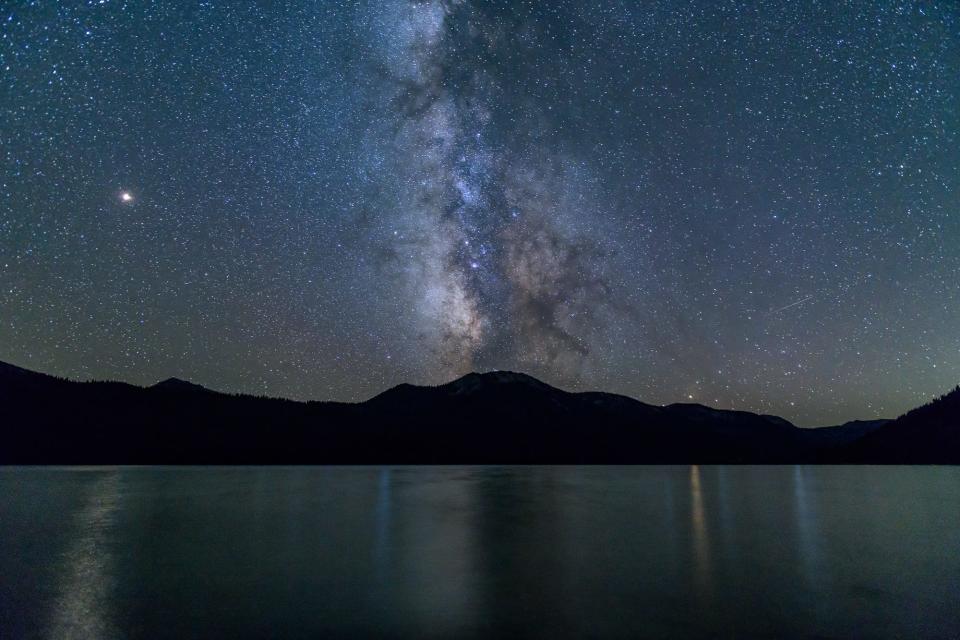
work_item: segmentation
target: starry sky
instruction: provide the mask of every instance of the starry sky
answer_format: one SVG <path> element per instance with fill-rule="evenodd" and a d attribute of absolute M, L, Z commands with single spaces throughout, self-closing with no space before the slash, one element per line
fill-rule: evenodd
<path fill-rule="evenodd" d="M 657 404 L 683 401 L 778 414 L 804 427 L 898 414 L 960 383 L 960 5 L 953 2 L 756 2 L 709 0 L 499 2 L 459 0 L 249 3 L 13 0 L 0 6 L 0 361 L 73 378 L 120 379 L 144 385 L 174 375 L 221 390 L 310 399 L 361 400 L 399 382 L 436 384 L 472 370 L 518 369 L 565 388 L 611 390 Z"/>

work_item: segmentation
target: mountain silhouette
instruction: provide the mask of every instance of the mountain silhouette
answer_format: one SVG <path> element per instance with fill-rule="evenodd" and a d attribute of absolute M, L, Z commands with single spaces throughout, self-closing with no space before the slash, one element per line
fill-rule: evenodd
<path fill-rule="evenodd" d="M 952 391 L 922 406 L 912 410 L 897 419 L 873 430 L 834 453 L 837 458 L 858 462 L 897 463 L 915 463 L 956 464 L 960 462 L 960 385 Z"/>
<path fill-rule="evenodd" d="M 116 382 L 75 382 L 0 363 L 0 395 L 5 441 L 0 451 L 1 463 L 399 463 L 783 463 L 806 462 L 959 462 L 960 392 L 955 391 L 896 420 L 856 421 L 833 427 L 804 430 L 777 416 L 716 409 L 698 404 L 650 405 L 622 395 L 597 392 L 566 392 L 522 373 L 501 371 L 469 374 L 440 386 L 398 385 L 362 403 L 307 402 L 221 393 L 174 377 L 147 388 Z"/>
<path fill-rule="evenodd" d="M 151 389 L 173 392 L 210 392 L 205 387 L 174 377 L 172 377 L 155 384 L 149 388 Z"/>

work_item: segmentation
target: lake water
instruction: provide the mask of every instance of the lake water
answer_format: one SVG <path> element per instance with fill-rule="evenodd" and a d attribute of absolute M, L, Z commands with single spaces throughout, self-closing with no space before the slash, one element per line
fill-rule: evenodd
<path fill-rule="evenodd" d="M 0 638 L 152 638 L 483 637 L 960 638 L 960 469 L 943 467 L 586 467 L 0 468 Z"/>

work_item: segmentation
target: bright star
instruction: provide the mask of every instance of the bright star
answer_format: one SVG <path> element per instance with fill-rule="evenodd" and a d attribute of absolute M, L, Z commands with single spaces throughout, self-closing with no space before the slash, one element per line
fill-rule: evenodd
<path fill-rule="evenodd" d="M 120 198 L 122 202 L 128 203 L 133 201 L 133 196 L 130 192 L 126 191 L 124 191 L 120 193 Z"/>

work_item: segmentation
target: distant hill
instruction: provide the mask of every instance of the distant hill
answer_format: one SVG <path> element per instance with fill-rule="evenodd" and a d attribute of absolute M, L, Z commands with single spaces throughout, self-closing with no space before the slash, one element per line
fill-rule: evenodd
<path fill-rule="evenodd" d="M 211 392 L 203 386 L 173 377 L 154 384 L 150 389 L 172 392 Z"/>
<path fill-rule="evenodd" d="M 953 391 L 909 412 L 877 429 L 873 430 L 834 453 L 837 458 L 859 462 L 898 463 L 929 463 L 960 464 L 960 385 Z"/>
<path fill-rule="evenodd" d="M 3 425 L 1 463 L 523 463 L 693 463 L 896 462 L 960 462 L 958 391 L 892 421 L 857 421 L 834 427 L 802 429 L 779 417 L 715 409 L 697 404 L 649 405 L 625 396 L 598 392 L 573 393 L 557 389 L 525 374 L 508 372 L 474 373 L 437 387 L 402 384 L 361 403 L 307 402 L 219 393 L 174 377 L 147 388 L 114 382 L 73 382 L 0 363 L 0 421 Z"/>

